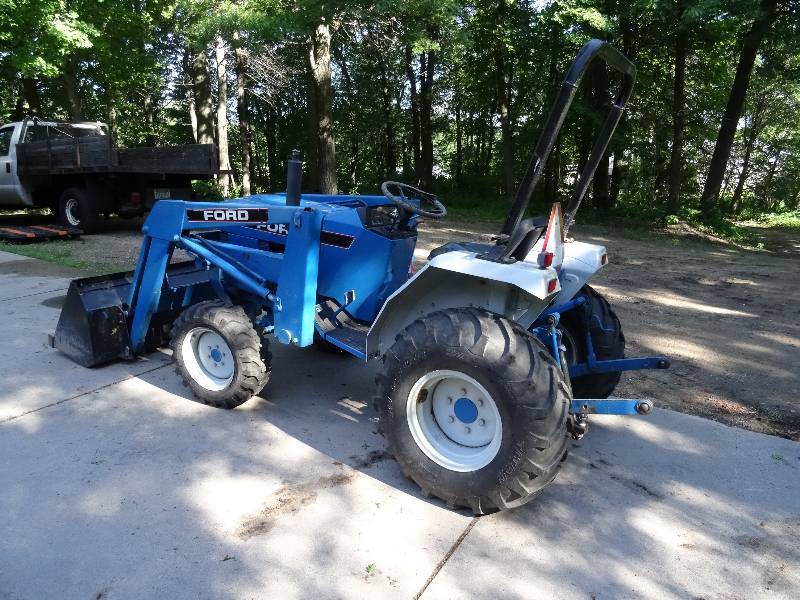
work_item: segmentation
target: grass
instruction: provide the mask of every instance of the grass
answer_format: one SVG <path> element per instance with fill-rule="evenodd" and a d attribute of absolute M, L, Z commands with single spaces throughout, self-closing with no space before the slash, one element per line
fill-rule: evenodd
<path fill-rule="evenodd" d="M 697 209 L 683 209 L 679 215 L 664 215 L 660 209 L 654 208 L 649 211 L 640 207 L 619 206 L 609 211 L 597 211 L 585 203 L 579 211 L 577 221 L 582 224 L 599 225 L 613 228 L 619 236 L 629 239 L 645 239 L 650 237 L 653 230 L 657 230 L 683 222 L 700 232 L 727 240 L 743 246 L 762 249 L 763 243 L 755 232 L 721 215 L 710 218 L 704 217 Z M 448 209 L 448 215 L 457 219 L 503 222 L 510 208 L 510 203 L 504 199 L 494 197 L 489 199 L 455 195 L 451 197 L 444 196 L 443 200 Z M 800 213 L 793 214 L 767 215 L 765 223 L 767 227 L 800 228 Z M 534 205 L 529 209 L 528 215 L 537 214 L 545 216 L 549 213 L 549 206 Z"/>
<path fill-rule="evenodd" d="M 29 244 L 16 244 L 0 241 L 0 251 L 7 252 L 69 267 L 95 274 L 101 274 L 121 270 L 129 270 L 129 267 L 124 265 L 97 263 L 80 259 L 75 256 L 81 250 L 78 242 L 71 240 L 53 240 Z"/>
<path fill-rule="evenodd" d="M 777 213 L 768 213 L 757 216 L 753 220 L 766 227 L 771 228 L 784 229 L 796 231 L 800 231 L 800 209 L 791 212 Z"/>

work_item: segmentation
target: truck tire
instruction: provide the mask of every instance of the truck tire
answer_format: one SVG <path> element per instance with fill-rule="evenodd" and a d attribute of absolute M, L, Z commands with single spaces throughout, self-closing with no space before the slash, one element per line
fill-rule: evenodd
<path fill-rule="evenodd" d="M 176 372 L 200 402 L 219 408 L 231 409 L 243 404 L 265 386 L 269 378 L 271 356 L 266 338 L 262 341 L 244 310 L 238 306 L 228 306 L 220 301 L 208 301 L 196 304 L 186 309 L 173 324 L 170 344 L 176 366 Z"/>
<path fill-rule="evenodd" d="M 92 197 L 88 194 L 86 190 L 79 188 L 68 188 L 64 190 L 59 199 L 58 210 L 58 215 L 60 223 L 65 226 L 81 229 L 85 233 L 90 233 L 97 229 L 98 215 L 96 206 Z"/>
<path fill-rule="evenodd" d="M 571 397 L 559 366 L 541 342 L 524 329 L 502 317 L 482 310 L 467 308 L 438 311 L 417 320 L 400 333 L 383 358 L 383 366 L 376 379 L 379 427 L 405 475 L 420 485 L 423 495 L 433 495 L 445 501 L 449 507 L 467 506 L 477 515 L 520 506 L 534 498 L 554 479 L 567 452 L 567 421 Z"/>
<path fill-rule="evenodd" d="M 595 355 L 598 360 L 623 359 L 625 354 L 625 340 L 620 321 L 606 299 L 589 285 L 584 285 L 577 295 L 584 295 L 587 301 L 584 305 L 563 314 L 560 323 L 563 335 L 562 340 L 567 350 L 567 359 L 569 364 L 585 362 L 587 358 L 586 337 L 587 322 Z M 610 373 L 597 373 L 571 378 L 573 394 L 575 398 L 608 398 L 613 392 L 621 378 L 621 371 Z"/>

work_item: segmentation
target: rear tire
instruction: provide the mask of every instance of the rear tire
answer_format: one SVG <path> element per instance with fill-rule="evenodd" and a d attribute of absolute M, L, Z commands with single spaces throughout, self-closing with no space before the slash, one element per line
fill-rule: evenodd
<path fill-rule="evenodd" d="M 197 399 L 204 403 L 218 408 L 231 409 L 241 405 L 263 389 L 269 379 L 271 355 L 266 338 L 262 341 L 244 310 L 238 306 L 226 306 L 222 301 L 209 301 L 196 304 L 186 309 L 174 323 L 170 342 L 177 371 Z"/>
<path fill-rule="evenodd" d="M 595 355 L 598 360 L 611 360 L 625 358 L 625 339 L 619 319 L 606 299 L 589 285 L 585 285 L 577 295 L 583 294 L 588 300 L 583 306 L 564 313 L 560 322 L 560 327 L 565 334 L 563 340 L 567 350 L 567 357 L 570 365 L 587 361 L 586 334 L 587 322 Z M 621 371 L 611 373 L 597 373 L 571 378 L 572 389 L 575 398 L 609 398 L 621 379 Z"/>
<path fill-rule="evenodd" d="M 68 188 L 61 194 L 58 205 L 58 219 L 63 226 L 81 229 L 85 233 L 90 233 L 97 229 L 98 214 L 94 201 L 85 189 L 77 188 Z"/>
<path fill-rule="evenodd" d="M 379 426 L 405 475 L 418 483 L 424 495 L 434 495 L 453 507 L 469 507 L 476 515 L 517 507 L 533 499 L 554 479 L 567 452 L 567 419 L 571 398 L 559 367 L 541 342 L 522 328 L 500 316 L 478 309 L 449 309 L 430 314 L 406 327 L 383 357 L 383 367 L 377 377 Z"/>

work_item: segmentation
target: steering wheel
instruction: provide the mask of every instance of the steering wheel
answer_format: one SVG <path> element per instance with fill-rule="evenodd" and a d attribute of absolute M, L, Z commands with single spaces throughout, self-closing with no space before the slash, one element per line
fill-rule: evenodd
<path fill-rule="evenodd" d="M 407 223 L 411 216 L 416 215 L 432 219 L 440 219 L 446 216 L 447 210 L 434 194 L 424 191 L 404 183 L 392 181 L 384 181 L 381 186 L 382 193 L 397 206 L 401 212 L 401 223 Z M 429 203 L 432 207 L 428 210 L 422 208 L 423 201 Z M 418 200 L 419 205 L 411 203 L 410 199 Z"/>

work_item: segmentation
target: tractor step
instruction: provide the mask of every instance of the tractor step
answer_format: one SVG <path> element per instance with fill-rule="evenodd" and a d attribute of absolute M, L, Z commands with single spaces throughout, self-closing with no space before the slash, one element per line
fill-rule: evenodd
<path fill-rule="evenodd" d="M 58 225 L 30 225 L 4 224 L 0 223 L 0 241 L 18 244 L 33 243 L 47 240 L 58 239 L 72 239 L 78 237 L 83 233 L 80 229 Z"/>
<path fill-rule="evenodd" d="M 315 316 L 315 321 L 318 334 L 324 339 L 333 345 L 359 358 L 366 359 L 366 341 L 370 326 L 353 320 L 333 300 L 327 300 L 320 303 L 317 307 L 317 312 Z"/>
<path fill-rule="evenodd" d="M 328 332 L 323 336 L 327 341 L 359 357 L 364 357 L 366 353 L 366 348 L 367 334 L 369 330 L 368 326 L 357 325 L 356 327 L 343 326 Z"/>

